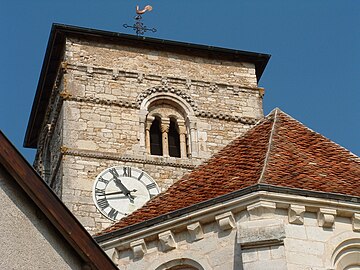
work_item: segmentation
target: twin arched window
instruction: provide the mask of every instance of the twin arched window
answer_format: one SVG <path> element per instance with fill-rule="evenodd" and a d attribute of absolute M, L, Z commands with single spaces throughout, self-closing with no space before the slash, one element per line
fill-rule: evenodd
<path fill-rule="evenodd" d="M 147 137 L 150 153 L 152 155 L 167 156 L 174 157 L 178 157 L 178 158 L 187 156 L 186 145 L 186 140 L 185 127 L 183 128 L 179 127 L 178 120 L 173 118 L 167 119 L 161 118 L 158 116 L 152 117 L 148 117 L 148 123 L 149 129 Z"/>
<path fill-rule="evenodd" d="M 150 105 L 147 112 L 145 130 L 146 130 L 145 139 L 146 153 L 153 155 L 168 157 L 186 158 L 188 155 L 188 135 L 185 117 L 185 113 L 179 108 L 176 103 L 165 100 L 158 100 Z"/>

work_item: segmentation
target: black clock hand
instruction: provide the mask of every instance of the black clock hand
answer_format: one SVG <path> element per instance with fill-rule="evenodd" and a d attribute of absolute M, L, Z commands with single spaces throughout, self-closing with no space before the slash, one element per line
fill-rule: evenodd
<path fill-rule="evenodd" d="M 129 198 L 130 202 L 134 203 L 134 197 L 132 196 L 130 192 L 121 181 L 120 179 L 115 176 L 114 177 L 114 181 L 117 187 L 118 186 L 120 189 L 124 194 L 126 196 Z"/>
<path fill-rule="evenodd" d="M 100 196 L 104 196 L 113 195 L 120 194 L 124 194 L 124 192 L 122 191 L 116 191 L 118 192 L 105 193 L 97 195 Z M 132 193 L 130 192 L 135 192 L 138 190 L 134 189 L 129 192 Z"/>

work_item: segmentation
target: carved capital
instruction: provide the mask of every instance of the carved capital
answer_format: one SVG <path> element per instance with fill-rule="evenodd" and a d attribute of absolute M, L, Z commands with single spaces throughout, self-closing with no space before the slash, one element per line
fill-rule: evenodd
<path fill-rule="evenodd" d="M 235 220 L 233 215 L 230 211 L 223 214 L 216 216 L 215 215 L 215 220 L 217 221 L 219 226 L 221 229 L 222 230 L 227 230 L 235 228 Z"/>
<path fill-rule="evenodd" d="M 162 233 L 161 233 L 158 235 L 161 247 L 161 250 L 164 252 L 171 251 L 169 250 L 175 249 L 177 248 L 177 244 L 174 237 L 173 233 L 170 230 Z"/>
<path fill-rule="evenodd" d="M 191 224 L 187 226 L 188 231 L 191 239 L 191 241 L 197 241 L 203 239 L 204 235 L 202 227 L 200 223 L 198 222 Z"/>
<path fill-rule="evenodd" d="M 181 125 L 178 126 L 179 130 L 179 134 L 182 135 L 186 135 L 186 127 L 184 126 L 179 126 Z"/>
<path fill-rule="evenodd" d="M 302 225 L 304 224 L 304 220 L 305 206 L 295 205 L 290 205 L 289 209 L 288 210 L 288 219 L 290 224 L 295 224 Z"/>
<path fill-rule="evenodd" d="M 321 208 L 318 211 L 317 215 L 318 225 L 321 227 L 329 228 L 333 227 L 335 220 L 336 212 L 337 211 L 333 209 Z"/>
<path fill-rule="evenodd" d="M 360 213 L 354 213 L 352 219 L 352 223 L 353 231 L 358 232 L 360 232 Z"/>
<path fill-rule="evenodd" d="M 135 258 L 142 258 L 147 251 L 146 245 L 144 239 L 141 239 L 130 243 L 130 246 L 133 252 L 134 259 Z"/>
<path fill-rule="evenodd" d="M 170 123 L 166 123 L 165 121 L 165 124 L 162 120 L 161 127 L 161 132 L 164 133 L 168 133 L 170 125 Z"/>
<path fill-rule="evenodd" d="M 150 116 L 148 116 L 146 120 L 146 127 L 145 125 L 146 130 L 150 130 L 152 124 L 155 118 L 156 117 Z"/>
<path fill-rule="evenodd" d="M 262 201 L 258 202 L 248 206 L 247 209 L 248 212 L 250 216 L 250 220 L 262 219 L 267 218 L 272 218 L 274 215 L 276 208 L 276 204 L 272 202 L 271 202 Z"/>

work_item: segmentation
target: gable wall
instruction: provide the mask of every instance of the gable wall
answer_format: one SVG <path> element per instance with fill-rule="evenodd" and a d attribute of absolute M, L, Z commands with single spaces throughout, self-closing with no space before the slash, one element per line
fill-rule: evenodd
<path fill-rule="evenodd" d="M 11 176 L 7 174 L 0 165 L 0 204 L 1 208 L 0 215 L 0 239 L 1 243 L 0 248 L 0 269 L 32 269 L 37 270 L 44 269 L 81 269 L 82 262 L 71 247 L 59 236 L 59 234 L 52 225 L 22 190 Z"/>

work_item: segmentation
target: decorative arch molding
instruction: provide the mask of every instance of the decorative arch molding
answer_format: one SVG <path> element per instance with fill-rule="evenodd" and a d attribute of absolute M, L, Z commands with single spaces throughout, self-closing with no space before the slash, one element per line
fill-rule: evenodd
<path fill-rule="evenodd" d="M 343 269 L 359 269 L 360 267 L 360 238 L 352 238 L 354 239 L 350 239 L 343 242 L 335 249 L 332 257 L 332 261 L 334 269 L 338 270 Z"/>
<path fill-rule="evenodd" d="M 327 250 L 327 254 L 325 254 L 325 258 L 329 258 L 328 265 L 328 269 L 336 270 L 351 269 L 360 269 L 360 237 L 358 233 L 352 232 L 343 232 L 332 238 L 326 243 Z"/>
<path fill-rule="evenodd" d="M 161 96 L 165 97 L 167 97 L 166 96 L 175 98 L 181 104 L 185 106 L 186 106 L 190 105 L 192 112 L 193 110 L 193 115 L 195 115 L 194 111 L 195 112 L 198 110 L 195 101 L 189 95 L 178 89 L 164 85 L 162 86 L 156 86 L 148 89 L 143 92 L 138 96 L 137 101 L 140 107 L 140 109 L 143 109 L 145 104 L 148 104 L 149 96 L 153 96 L 151 97 L 158 96 L 160 96 L 155 94 L 166 94 Z"/>
<path fill-rule="evenodd" d="M 155 117 L 159 117 L 161 121 L 162 143 L 163 156 L 165 157 L 169 156 L 168 143 L 168 135 L 171 119 L 175 120 L 180 138 L 180 158 L 197 157 L 198 155 L 197 128 L 197 119 L 196 115 L 197 107 L 191 97 L 184 93 L 171 87 L 163 86 L 149 88 L 148 90 L 140 95 L 137 100 L 140 104 L 139 121 L 140 125 L 140 145 L 146 154 L 151 154 L 151 145 L 150 143 L 152 136 L 150 132 L 151 125 L 155 118 Z"/>
<path fill-rule="evenodd" d="M 174 259 L 164 263 L 154 269 L 157 270 L 161 270 L 182 269 L 179 267 L 187 267 L 184 269 L 204 270 L 206 269 L 199 263 L 194 260 L 187 258 L 180 258 L 178 259 Z"/>

